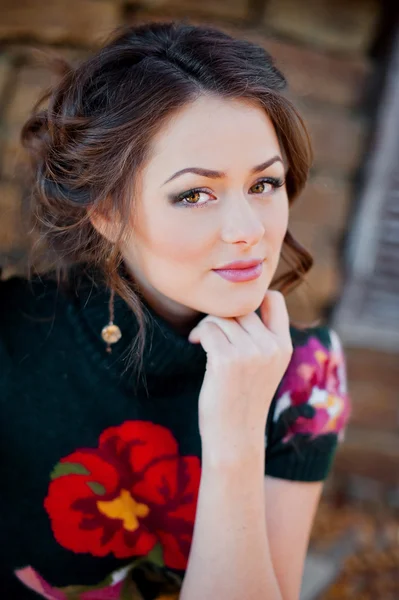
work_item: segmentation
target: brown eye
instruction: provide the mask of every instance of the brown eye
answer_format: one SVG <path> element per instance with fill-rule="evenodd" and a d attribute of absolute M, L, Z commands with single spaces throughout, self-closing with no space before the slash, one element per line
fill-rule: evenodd
<path fill-rule="evenodd" d="M 201 192 L 197 191 L 193 191 L 189 193 L 183 198 L 190 204 L 194 204 L 198 202 L 199 201 Z"/>
<path fill-rule="evenodd" d="M 265 181 L 261 181 L 257 183 L 250 189 L 255 190 L 251 193 L 259 194 L 257 193 L 263 193 L 271 191 L 273 189 L 273 185 L 270 183 Z"/>
<path fill-rule="evenodd" d="M 187 191 L 176 196 L 171 196 L 170 200 L 173 205 L 176 205 L 188 207 L 188 206 L 197 208 L 208 206 L 210 197 L 215 200 L 215 198 L 212 193 L 206 190 L 199 188 L 195 188 L 187 190 Z"/>

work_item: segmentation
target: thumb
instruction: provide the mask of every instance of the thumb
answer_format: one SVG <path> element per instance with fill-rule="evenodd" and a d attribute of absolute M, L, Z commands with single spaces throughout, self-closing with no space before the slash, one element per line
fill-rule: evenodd
<path fill-rule="evenodd" d="M 284 296 L 280 291 L 274 290 L 267 290 L 261 305 L 260 308 L 260 317 L 264 325 L 274 334 L 279 337 L 290 338 L 290 329 L 289 316 Z"/>
<path fill-rule="evenodd" d="M 267 290 L 265 294 L 261 304 L 257 310 L 256 311 L 256 312 L 261 319 L 264 324 L 267 325 L 270 316 L 269 295 L 269 290 Z"/>

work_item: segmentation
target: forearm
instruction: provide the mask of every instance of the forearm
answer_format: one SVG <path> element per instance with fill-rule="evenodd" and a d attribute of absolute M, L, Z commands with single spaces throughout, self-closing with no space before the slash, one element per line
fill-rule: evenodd
<path fill-rule="evenodd" d="M 201 484 L 200 486 L 195 527 L 189 562 L 179 600 L 200 600 L 206 599 L 232 600 L 282 600 L 272 565 L 266 530 L 264 494 L 264 451 L 260 443 L 259 448 L 234 464 L 221 466 L 203 456 Z"/>

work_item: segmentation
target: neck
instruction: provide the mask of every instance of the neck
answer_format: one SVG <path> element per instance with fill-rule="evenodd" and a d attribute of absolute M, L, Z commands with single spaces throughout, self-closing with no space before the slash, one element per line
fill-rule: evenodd
<path fill-rule="evenodd" d="M 156 313 L 178 333 L 187 337 L 191 331 L 205 315 L 199 311 L 175 301 L 162 294 L 141 277 L 138 273 L 134 272 L 129 265 L 129 271 L 137 286 L 140 294 L 143 299 L 155 313 Z"/>
<path fill-rule="evenodd" d="M 156 296 L 142 291 L 140 293 L 149 306 L 162 318 L 178 333 L 181 335 L 188 335 L 190 332 L 198 323 L 204 315 L 204 314 L 183 305 L 178 304 L 171 300 L 162 300 Z"/>

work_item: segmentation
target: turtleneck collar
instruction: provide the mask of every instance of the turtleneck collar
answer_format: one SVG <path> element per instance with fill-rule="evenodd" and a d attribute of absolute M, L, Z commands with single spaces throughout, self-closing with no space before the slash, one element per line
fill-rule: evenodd
<path fill-rule="evenodd" d="M 96 345 L 97 353 L 103 354 L 105 364 L 110 368 L 115 370 L 124 377 L 126 383 L 129 379 L 132 369 L 126 369 L 131 348 L 139 329 L 136 317 L 132 310 L 120 296 L 115 295 L 114 308 L 114 323 L 121 329 L 122 337 L 118 342 L 112 345 L 112 354 L 107 354 L 106 345 L 101 336 L 102 328 L 109 323 L 109 307 L 110 291 L 104 284 L 97 282 L 95 276 L 88 277 L 81 274 L 78 279 L 79 283 L 74 290 L 74 303 L 77 308 L 79 319 L 87 330 L 92 343 Z M 172 378 L 191 377 L 204 374 L 206 363 L 206 354 L 200 344 L 193 344 L 188 341 L 188 337 L 179 333 L 162 317 L 150 306 L 144 298 L 140 297 L 147 319 L 145 346 L 143 356 L 143 369 L 147 382 L 152 378 L 163 380 Z"/>

